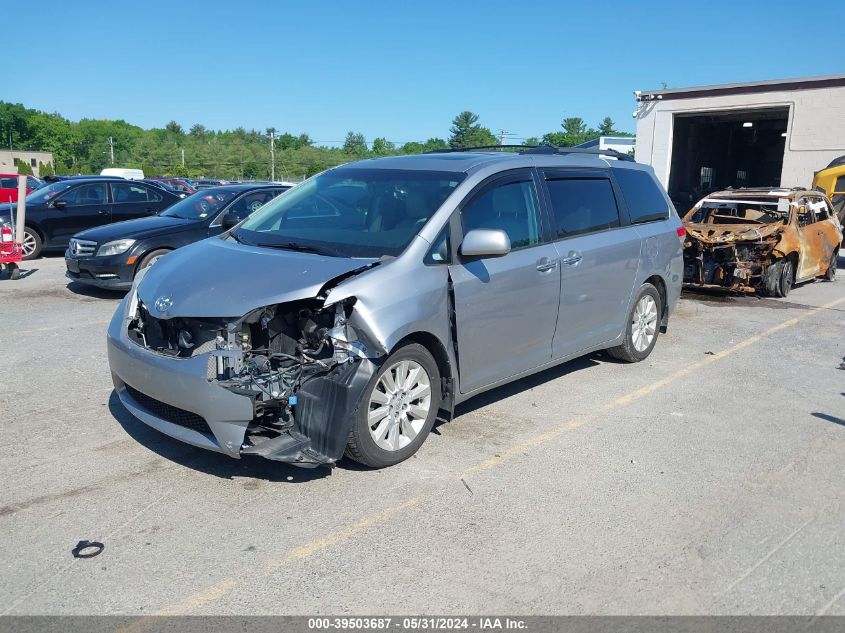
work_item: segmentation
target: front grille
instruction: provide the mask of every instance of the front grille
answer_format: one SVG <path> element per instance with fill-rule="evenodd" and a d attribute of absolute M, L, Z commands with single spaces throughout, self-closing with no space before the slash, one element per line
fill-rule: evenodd
<path fill-rule="evenodd" d="M 125 387 L 128 393 L 139 405 L 158 417 L 177 425 L 197 431 L 207 436 L 213 437 L 213 433 L 204 418 L 199 415 L 168 404 L 151 397 L 126 384 Z"/>
<path fill-rule="evenodd" d="M 216 337 L 226 325 L 220 321 L 184 318 L 160 319 L 153 316 L 139 298 L 136 316 L 127 327 L 130 340 L 141 346 L 170 357 L 187 358 L 212 351 L 216 349 Z M 180 342 L 180 333 L 187 334 L 188 345 Z"/>
<path fill-rule="evenodd" d="M 83 240 L 75 238 L 71 238 L 69 244 L 69 253 L 76 258 L 93 256 L 97 247 L 97 243 L 93 241 Z"/>

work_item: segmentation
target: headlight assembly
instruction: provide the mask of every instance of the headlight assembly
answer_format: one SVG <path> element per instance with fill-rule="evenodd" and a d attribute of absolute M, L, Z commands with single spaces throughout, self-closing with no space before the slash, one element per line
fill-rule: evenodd
<path fill-rule="evenodd" d="M 96 256 L 105 256 L 118 255 L 126 252 L 136 241 L 132 239 L 123 239 L 104 243 L 97 251 Z"/>

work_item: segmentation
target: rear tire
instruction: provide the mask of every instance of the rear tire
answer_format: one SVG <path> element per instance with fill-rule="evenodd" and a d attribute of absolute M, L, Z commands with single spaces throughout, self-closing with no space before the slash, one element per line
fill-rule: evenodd
<path fill-rule="evenodd" d="M 357 417 L 353 424 L 345 454 L 355 461 L 370 467 L 381 468 L 399 463 L 414 454 L 425 440 L 433 426 L 440 403 L 440 377 L 436 361 L 424 346 L 414 343 L 400 347 L 387 358 L 364 392 Z"/>
<path fill-rule="evenodd" d="M 618 346 L 607 350 L 608 354 L 617 359 L 632 363 L 642 361 L 650 355 L 657 341 L 660 329 L 660 322 L 663 311 L 662 300 L 659 292 L 651 283 L 645 283 L 641 288 L 629 312 L 626 327 L 624 342 Z"/>
<path fill-rule="evenodd" d="M 41 237 L 35 230 L 28 226 L 24 228 L 23 247 L 24 252 L 22 258 L 24 260 L 31 260 L 39 257 L 43 248 L 43 243 Z"/>

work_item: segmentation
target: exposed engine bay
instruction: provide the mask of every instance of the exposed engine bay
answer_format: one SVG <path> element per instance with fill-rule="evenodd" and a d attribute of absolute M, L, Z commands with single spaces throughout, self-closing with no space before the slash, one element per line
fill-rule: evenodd
<path fill-rule="evenodd" d="M 684 283 L 707 287 L 721 287 L 743 292 L 754 292 L 766 288 L 770 267 L 786 254 L 777 249 L 788 227 L 791 207 L 790 199 L 776 198 L 766 199 L 705 199 L 684 218 L 687 234 L 684 246 Z"/>
<path fill-rule="evenodd" d="M 321 451 L 312 447 L 310 439 L 302 434 L 309 423 L 305 415 L 318 416 L 313 399 L 309 395 L 327 388 L 344 389 L 336 383 L 367 382 L 371 368 L 353 380 L 361 363 L 372 366 L 353 328 L 348 323 L 355 301 L 354 297 L 327 307 L 317 298 L 259 308 L 242 317 L 230 319 L 156 318 L 142 302 L 138 301 L 128 325 L 128 336 L 132 341 L 157 353 L 176 358 L 188 358 L 208 353 L 207 380 L 239 395 L 247 396 L 253 401 L 254 418 L 247 430 L 243 450 L 291 462 L 291 449 L 299 452 L 296 461 L 327 463 Z M 336 394 L 335 400 L 343 403 L 343 396 Z"/>

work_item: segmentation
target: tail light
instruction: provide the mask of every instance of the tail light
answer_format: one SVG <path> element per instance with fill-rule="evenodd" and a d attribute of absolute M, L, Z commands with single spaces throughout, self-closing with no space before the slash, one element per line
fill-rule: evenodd
<path fill-rule="evenodd" d="M 678 236 L 681 241 L 683 241 L 686 235 L 686 230 L 684 226 L 679 226 L 676 230 Z"/>

